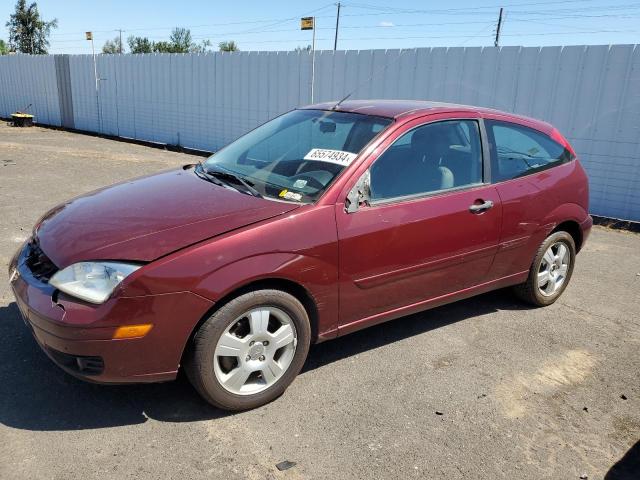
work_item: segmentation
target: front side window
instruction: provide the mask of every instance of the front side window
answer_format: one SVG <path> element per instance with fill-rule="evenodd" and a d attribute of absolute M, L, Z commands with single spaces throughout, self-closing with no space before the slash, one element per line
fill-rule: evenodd
<path fill-rule="evenodd" d="M 204 168 L 212 172 L 222 171 L 240 178 L 263 196 L 301 202 L 314 202 L 368 143 L 391 123 L 391 119 L 360 114 L 304 109 L 287 113 L 253 130 L 210 157 L 204 164 Z"/>
<path fill-rule="evenodd" d="M 482 183 L 482 155 L 478 121 L 470 120 L 453 120 L 427 124 L 416 128 L 399 137 L 373 164 L 370 170 L 371 201 L 378 201 L 414 195 L 424 194 Z"/>
<path fill-rule="evenodd" d="M 506 122 L 486 121 L 489 134 L 492 139 L 492 150 L 494 161 L 492 169 L 492 174 L 494 181 L 504 181 L 540 171 L 572 160 L 572 154 L 564 147 L 543 133 L 530 128 Z"/>

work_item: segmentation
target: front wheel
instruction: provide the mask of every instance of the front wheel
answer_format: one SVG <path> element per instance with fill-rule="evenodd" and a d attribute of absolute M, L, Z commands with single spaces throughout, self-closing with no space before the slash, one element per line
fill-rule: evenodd
<path fill-rule="evenodd" d="M 575 243 L 570 233 L 560 231 L 552 234 L 542 243 L 531 266 L 528 278 L 526 282 L 513 288 L 515 293 L 523 300 L 536 306 L 546 306 L 555 302 L 566 288 L 571 278 L 575 262 L 576 252 Z"/>
<path fill-rule="evenodd" d="M 309 319 L 305 308 L 295 297 L 278 290 L 260 290 L 241 295 L 220 308 L 200 327 L 195 336 L 185 363 L 185 371 L 192 384 L 205 399 L 214 405 L 227 410 L 243 410 L 257 407 L 267 403 L 281 395 L 301 370 L 309 349 L 311 333 Z"/>

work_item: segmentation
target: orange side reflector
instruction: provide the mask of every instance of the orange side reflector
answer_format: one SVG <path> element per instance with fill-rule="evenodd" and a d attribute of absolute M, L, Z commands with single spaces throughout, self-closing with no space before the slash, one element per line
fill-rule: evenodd
<path fill-rule="evenodd" d="M 151 329 L 153 325 L 151 324 L 141 324 L 139 325 L 129 325 L 118 327 L 115 331 L 112 338 L 115 339 L 136 338 L 145 336 Z"/>

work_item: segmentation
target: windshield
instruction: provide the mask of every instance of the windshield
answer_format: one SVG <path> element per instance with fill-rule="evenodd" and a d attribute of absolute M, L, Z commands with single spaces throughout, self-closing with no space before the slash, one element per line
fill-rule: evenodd
<path fill-rule="evenodd" d="M 213 172 L 221 170 L 236 175 L 264 196 L 299 202 L 313 202 L 353 160 L 366 144 L 390 124 L 392 119 L 350 113 L 315 110 L 295 110 L 266 123 L 245 135 L 210 157 L 204 164 L 205 169 Z"/>

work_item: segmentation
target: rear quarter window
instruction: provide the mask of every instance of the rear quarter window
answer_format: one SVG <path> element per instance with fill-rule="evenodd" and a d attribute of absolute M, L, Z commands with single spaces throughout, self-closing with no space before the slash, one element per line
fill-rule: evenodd
<path fill-rule="evenodd" d="M 494 182 L 507 180 L 531 174 L 571 161 L 574 157 L 566 148 L 545 134 L 534 129 L 512 123 L 492 121 L 485 121 L 490 136 L 492 159 L 492 175 Z"/>

